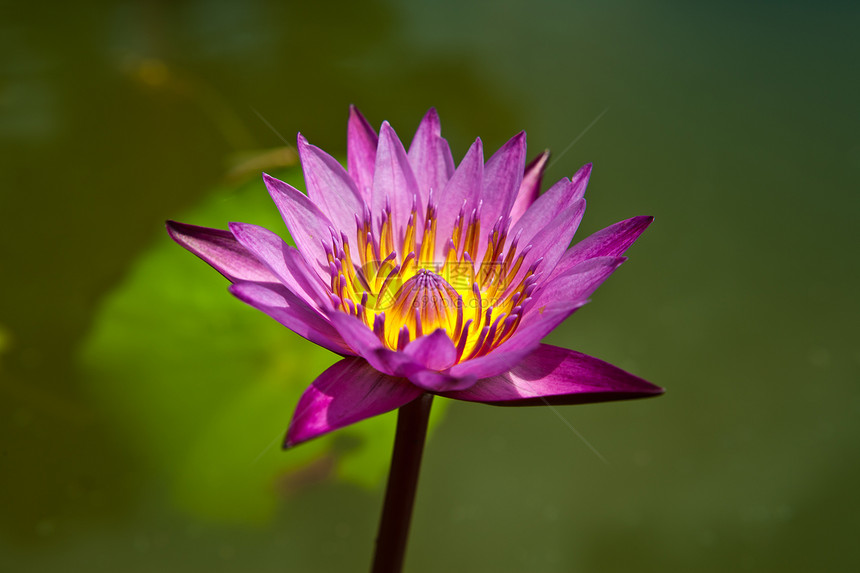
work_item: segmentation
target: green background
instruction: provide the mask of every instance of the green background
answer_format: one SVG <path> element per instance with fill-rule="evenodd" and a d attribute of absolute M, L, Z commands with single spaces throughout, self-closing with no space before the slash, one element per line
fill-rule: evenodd
<path fill-rule="evenodd" d="M 457 161 L 478 135 L 489 153 L 522 128 L 528 132 L 530 157 L 547 147 L 556 152 L 545 182 L 571 175 L 582 163 L 595 162 L 580 237 L 623 218 L 650 213 L 657 220 L 630 251 L 630 260 L 548 341 L 601 357 L 668 389 L 659 399 L 561 408 L 503 409 L 461 402 L 441 408 L 426 453 L 406 570 L 414 572 L 713 571 L 853 571 L 860 567 L 860 524 L 858 274 L 860 10 L 856 3 L 514 2 L 198 2 L 1 3 L 0 33 L 0 569 L 12 571 L 363 571 L 369 563 L 392 436 L 390 415 L 285 453 L 277 448 L 300 391 L 335 358 L 228 296 L 225 280 L 167 240 L 162 221 L 169 218 L 222 227 L 234 219 L 282 228 L 258 175 L 264 168 L 301 184 L 284 146 L 300 129 L 314 144 L 343 157 L 348 104 L 356 103 L 375 126 L 386 118 L 407 142 L 428 106 L 436 106 Z"/>

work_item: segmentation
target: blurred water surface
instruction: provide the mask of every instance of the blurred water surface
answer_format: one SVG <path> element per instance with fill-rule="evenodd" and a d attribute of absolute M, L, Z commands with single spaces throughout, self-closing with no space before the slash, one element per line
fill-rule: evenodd
<path fill-rule="evenodd" d="M 241 454 L 246 418 L 218 418 L 209 445 L 193 417 L 166 430 L 164 410 L 148 414 L 140 397 L 141 364 L 154 374 L 182 361 L 184 350 L 150 323 L 133 362 L 114 351 L 92 352 L 117 298 L 140 287 L 139 270 L 168 248 L 162 220 L 197 214 L 226 188 L 265 195 L 258 171 L 286 167 L 297 130 L 325 149 L 344 155 L 347 105 L 356 103 L 376 126 L 386 118 L 407 141 L 427 107 L 436 106 L 457 160 L 477 135 L 493 150 L 522 128 L 528 132 L 531 157 L 546 147 L 556 152 L 546 182 L 571 174 L 586 161 L 595 164 L 581 236 L 630 215 L 653 214 L 657 220 L 630 253 L 631 260 L 548 340 L 604 358 L 669 389 L 657 400 L 563 408 L 558 411 L 610 462 L 605 465 L 552 411 L 452 403 L 428 445 L 407 566 L 409 571 L 850 571 L 860 566 L 857 546 L 860 415 L 858 334 L 858 74 L 860 11 L 855 3 L 719 3 L 540 2 L 282 3 L 257 2 L 88 2 L 67 4 L 3 3 L 0 25 L 0 269 L 4 284 L 0 307 L 0 568 L 5 570 L 168 571 L 354 571 L 368 564 L 381 498 L 380 480 L 350 480 L 319 461 L 297 479 L 267 482 L 268 518 L 204 510 L 177 495 L 170 464 L 151 453 L 162 446 L 184 467 L 219 463 L 219 439 Z M 194 344 L 194 359 L 232 373 L 252 345 L 233 328 L 237 321 L 271 333 L 269 321 L 229 298 L 223 281 L 195 267 L 193 288 L 162 289 L 174 305 L 162 321 L 165 334 L 184 327 L 208 290 L 241 316 L 217 321 Z M 182 421 L 182 402 L 229 403 L 231 390 L 196 378 L 161 403 Z M 319 371 L 334 357 L 293 337 L 264 334 L 287 358 L 301 356 L 304 368 Z M 261 393 L 272 428 L 286 428 L 294 403 L 274 405 Z M 181 446 L 186 432 L 202 436 L 195 463 Z M 267 444 L 248 439 L 249 468 Z M 110 314 L 125 336 L 140 327 Z M 386 452 L 392 437 L 383 428 L 377 438 Z M 271 470 L 287 455 L 273 448 Z M 196 489 L 192 471 L 184 487 Z"/>

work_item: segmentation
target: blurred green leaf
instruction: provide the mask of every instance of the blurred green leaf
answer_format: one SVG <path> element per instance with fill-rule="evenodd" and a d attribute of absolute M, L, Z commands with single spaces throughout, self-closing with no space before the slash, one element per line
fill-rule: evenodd
<path fill-rule="evenodd" d="M 386 474 L 392 443 L 394 414 L 376 417 L 283 453 L 279 447 L 299 396 L 315 377 L 336 360 L 337 356 L 300 338 L 265 315 L 230 296 L 223 277 L 170 240 L 165 231 L 131 269 L 126 279 L 106 300 L 82 349 L 82 369 L 93 396 L 121 427 L 127 441 L 169 485 L 180 507 L 206 518 L 233 521 L 261 521 L 273 516 L 279 495 L 294 495 L 313 482 L 330 477 L 368 487 L 378 487 Z M 181 220 L 224 229 L 230 220 L 256 223 L 286 234 L 283 225 L 259 178 L 250 183 L 219 191 Z M 286 181 L 301 187 L 301 172 L 295 169 L 279 174 Z"/>

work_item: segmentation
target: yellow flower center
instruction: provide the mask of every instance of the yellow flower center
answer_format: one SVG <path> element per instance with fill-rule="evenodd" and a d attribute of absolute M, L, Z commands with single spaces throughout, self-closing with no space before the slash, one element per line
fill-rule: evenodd
<path fill-rule="evenodd" d="M 363 321 L 389 349 L 401 350 L 412 340 L 442 328 L 456 346 L 459 361 L 482 355 L 508 339 L 517 328 L 536 279 L 534 272 L 539 260 L 523 271 L 522 266 L 530 246 L 518 251 L 517 236 L 507 243 L 510 220 L 499 219 L 490 232 L 480 263 L 472 256 L 479 251 L 481 205 L 469 213 L 461 211 L 444 246 L 442 260 L 436 262 L 436 209 L 432 202 L 422 220 L 414 206 L 405 229 L 398 233 L 392 222 L 390 207 L 384 210 L 376 232 L 369 213 L 357 220 L 357 244 L 354 252 L 345 234 L 334 238 L 327 248 L 333 300 L 338 309 Z M 397 234 L 402 236 L 398 251 L 395 247 Z"/>

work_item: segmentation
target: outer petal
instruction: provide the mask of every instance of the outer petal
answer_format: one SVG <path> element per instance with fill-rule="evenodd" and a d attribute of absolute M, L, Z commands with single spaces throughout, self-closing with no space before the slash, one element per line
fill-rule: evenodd
<path fill-rule="evenodd" d="M 481 139 L 476 139 L 451 177 L 438 199 L 436 243 L 436 253 L 440 260 L 444 253 L 445 243 L 452 235 L 454 225 L 459 214 L 465 204 L 467 217 L 476 206 L 483 184 L 483 149 Z"/>
<path fill-rule="evenodd" d="M 515 277 L 508 286 L 509 290 L 515 288 L 525 276 L 527 272 L 534 267 L 545 276 L 551 273 L 570 243 L 582 219 L 585 209 L 585 199 L 579 198 L 570 205 L 565 206 L 545 227 L 531 237 L 527 243 L 521 242 L 521 246 L 531 245 L 531 249 L 524 257 L 523 263 Z"/>
<path fill-rule="evenodd" d="M 286 436 L 284 448 L 292 446 L 370 417 L 385 413 L 403 406 L 421 395 L 422 391 L 405 380 L 385 375 L 375 370 L 361 358 L 347 358 L 336 363 L 325 371 L 313 382 L 300 399 Z"/>
<path fill-rule="evenodd" d="M 538 198 L 544 171 L 547 165 L 550 155 L 550 151 L 546 150 L 526 166 L 524 175 L 510 214 L 513 225 L 517 222 L 527 210 Z"/>
<path fill-rule="evenodd" d="M 402 144 L 394 131 L 386 121 L 381 126 L 371 196 L 371 208 L 375 218 L 374 225 L 378 232 L 378 217 L 383 211 L 386 204 L 390 204 L 394 226 L 395 249 L 402 257 L 401 248 L 405 230 L 414 200 L 418 197 L 418 185 Z"/>
<path fill-rule="evenodd" d="M 454 165 L 450 149 L 445 139 L 441 138 L 441 127 L 439 117 L 435 108 L 430 108 L 422 120 L 411 143 L 408 154 L 408 158 L 418 184 L 421 210 L 426 207 L 430 189 L 438 196 L 453 173 Z"/>
<path fill-rule="evenodd" d="M 309 199 L 325 213 L 336 229 L 347 234 L 351 243 L 355 245 L 355 215 L 363 212 L 363 202 L 355 182 L 338 161 L 316 146 L 310 145 L 300 133 L 298 139 L 298 149 L 304 173 Z"/>
<path fill-rule="evenodd" d="M 523 215 L 517 223 L 512 226 L 512 234 L 522 231 L 521 244 L 525 245 L 530 237 L 545 227 L 552 221 L 562 209 L 583 197 L 586 189 L 592 166 L 591 164 L 587 164 L 576 173 L 570 181 L 563 179 L 558 182 L 536 200 Z"/>
<path fill-rule="evenodd" d="M 376 335 L 362 321 L 355 317 L 339 311 L 332 311 L 328 315 L 331 324 L 348 343 L 355 353 L 363 357 L 373 368 L 387 374 L 395 376 L 406 376 L 424 368 L 403 352 L 396 352 L 385 347 Z"/>
<path fill-rule="evenodd" d="M 437 372 L 430 370 L 424 370 L 413 373 L 409 377 L 410 382 L 423 389 L 429 392 L 438 393 L 453 391 L 468 388 L 474 384 L 477 379 L 472 376 L 464 376 L 456 377 L 443 372 Z"/>
<path fill-rule="evenodd" d="M 229 228 L 240 244 L 266 265 L 288 289 L 311 306 L 318 309 L 331 307 L 330 299 L 325 285 L 317 274 L 313 271 L 295 248 L 290 246 L 277 234 L 262 227 L 250 224 L 230 223 Z"/>
<path fill-rule="evenodd" d="M 566 251 L 553 272 L 553 277 L 563 273 L 585 260 L 597 257 L 607 256 L 614 257 L 622 255 L 636 240 L 641 234 L 653 221 L 653 216 L 639 216 L 616 223 L 597 232 L 582 240 Z"/>
<path fill-rule="evenodd" d="M 596 257 L 580 263 L 560 274 L 544 282 L 532 293 L 533 299 L 532 305 L 523 320 L 523 325 L 528 324 L 535 313 L 539 314 L 541 307 L 550 304 L 565 303 L 586 304 L 588 297 L 627 259 L 624 257 Z"/>
<path fill-rule="evenodd" d="M 339 354 L 354 354 L 334 328 L 317 312 L 283 286 L 249 282 L 240 282 L 230 286 L 231 293 L 244 302 L 270 316 L 297 334 L 312 342 Z"/>
<path fill-rule="evenodd" d="M 526 151 L 526 132 L 520 132 L 499 149 L 486 163 L 484 170 L 482 201 L 483 227 L 490 229 L 500 217 L 506 218 L 509 214 L 514 202 L 523 179 Z M 486 245 L 488 235 L 485 231 L 481 236 L 482 244 Z M 479 259 L 483 252 L 483 247 L 478 253 Z"/>
<path fill-rule="evenodd" d="M 278 277 L 264 264 L 239 243 L 229 231 L 208 228 L 171 221 L 166 222 L 168 234 L 179 244 L 206 262 L 232 282 L 243 281 L 253 281 L 275 283 L 279 282 Z"/>
<path fill-rule="evenodd" d="M 411 357 L 414 361 L 428 369 L 437 371 L 447 369 L 457 360 L 457 349 L 447 334 L 444 329 L 437 329 L 433 333 L 418 338 L 410 342 L 404 349 L 404 353 Z"/>
<path fill-rule="evenodd" d="M 264 173 L 264 181 L 287 226 L 289 231 L 299 250 L 314 270 L 326 274 L 328 274 L 325 251 L 322 245 L 331 243 L 331 231 L 333 227 L 328 219 L 313 203 L 308 197 L 290 185 Z"/>
<path fill-rule="evenodd" d="M 351 105 L 348 124 L 347 137 L 347 161 L 349 173 L 356 182 L 360 196 L 366 203 L 370 203 L 372 185 L 378 140 L 377 134 L 356 107 Z"/>
<path fill-rule="evenodd" d="M 578 308 L 582 304 L 559 304 L 552 307 L 546 306 L 542 312 L 536 312 L 535 316 L 529 324 L 523 323 L 511 338 L 486 355 L 457 364 L 448 371 L 449 375 L 456 378 L 467 378 L 480 379 L 498 375 L 511 369 L 524 358 L 536 349 L 541 340 Z"/>
<path fill-rule="evenodd" d="M 663 389 L 601 360 L 572 350 L 541 344 L 538 348 L 510 371 L 501 375 L 481 380 L 466 390 L 441 394 L 450 398 L 510 406 L 554 404 L 558 405 L 577 404 L 654 396 L 664 393 Z"/>

